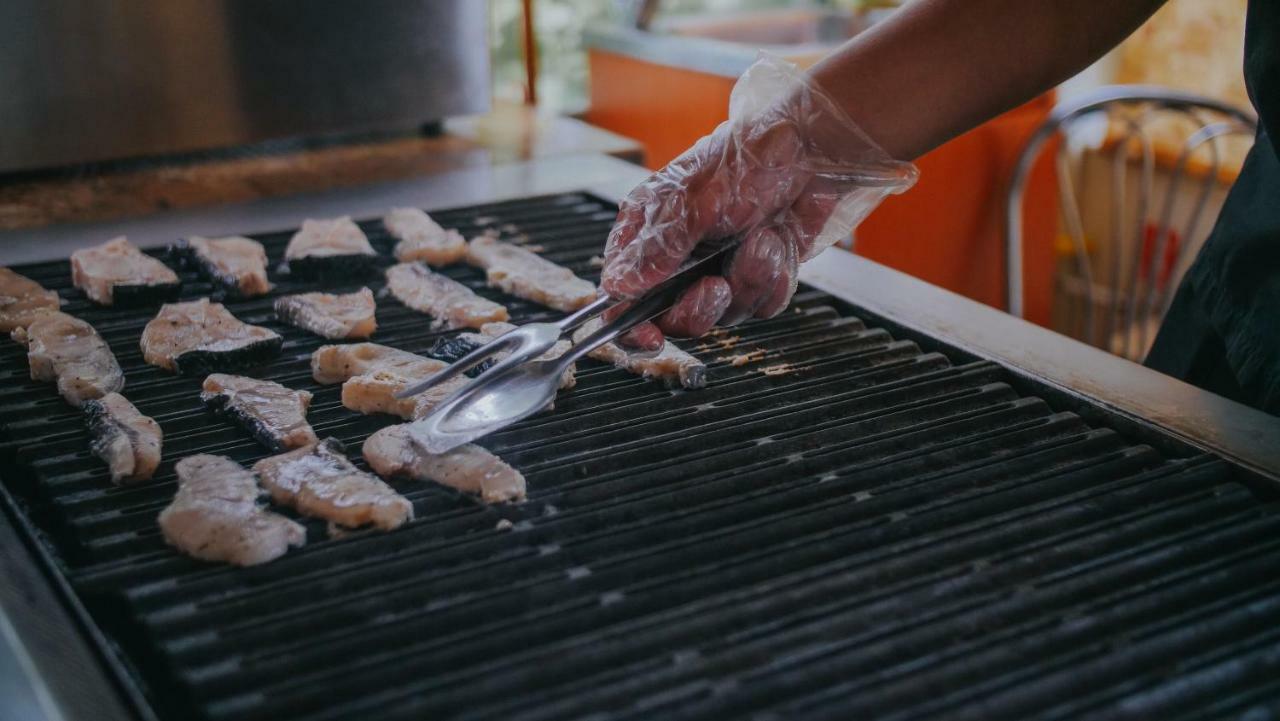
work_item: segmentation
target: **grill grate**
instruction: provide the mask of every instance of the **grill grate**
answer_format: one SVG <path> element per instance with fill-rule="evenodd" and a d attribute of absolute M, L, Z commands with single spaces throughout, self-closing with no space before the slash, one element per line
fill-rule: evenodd
<path fill-rule="evenodd" d="M 110 640 L 114 672 L 139 687 L 160 716 L 185 719 L 496 718 L 832 718 L 1196 716 L 1276 713 L 1280 673 L 1280 517 L 1239 482 L 1234 468 L 1210 455 L 1164 453 L 1021 392 L 1007 370 L 986 361 L 959 363 L 865 325 L 836 299 L 803 288 L 788 312 L 686 347 L 709 363 L 709 385 L 702 391 L 669 390 L 591 361 L 581 364 L 578 387 L 560 395 L 556 407 L 483 441 L 527 475 L 531 499 L 518 507 L 484 507 L 431 484 L 396 484 L 414 503 L 418 519 L 396 533 L 359 532 L 342 541 L 326 541 L 320 523 L 308 522 L 309 545 L 263 567 L 235 569 L 194 562 L 166 549 L 153 521 L 174 492 L 173 462 L 196 451 L 226 454 L 245 464 L 267 455 L 245 432 L 201 409 L 197 378 L 176 378 L 142 363 L 136 342 L 151 313 L 95 308 L 70 287 L 66 262 L 20 269 L 63 295 L 68 311 L 96 325 L 127 372 L 126 395 L 165 430 L 165 461 L 153 484 L 115 489 L 88 450 L 81 422 L 49 386 L 30 382 L 17 345 L 0 346 L 0 445 L 7 468 L 3 485 L 39 531 L 39 543 Z M 615 208 L 586 194 L 566 194 L 439 212 L 437 219 L 468 234 L 491 227 L 590 278 Z M 241 320 L 274 328 L 287 339 L 281 357 L 256 375 L 316 393 L 309 418 L 320 437 L 337 436 L 358 456 L 360 440 L 391 421 L 342 410 L 337 387 L 317 387 L 309 377 L 308 356 L 323 341 L 273 320 L 269 299 L 227 303 Z M 375 341 L 423 353 L 439 339 L 419 316 L 384 298 Z M 446 273 L 493 298 L 476 269 L 454 267 Z M 519 322 L 551 316 L 546 310 L 504 297 Z M 361 224 L 384 255 L 392 245 L 376 221 Z M 277 262 L 289 233 L 259 236 Z M 211 288 L 188 273 L 183 297 L 199 297 Z M 272 273 L 280 294 L 303 288 Z M 737 366 L 727 357 L 748 352 L 753 360 Z M 494 529 L 501 517 L 515 523 L 510 533 Z"/>

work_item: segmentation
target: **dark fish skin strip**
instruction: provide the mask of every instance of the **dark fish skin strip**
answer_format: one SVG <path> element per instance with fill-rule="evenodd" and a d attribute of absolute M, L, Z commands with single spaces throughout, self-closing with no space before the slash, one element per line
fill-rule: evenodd
<path fill-rule="evenodd" d="M 305 280 L 332 281 L 343 281 L 370 275 L 378 265 L 378 256 L 363 254 L 347 254 L 343 255 L 300 257 L 287 260 L 290 275 Z"/>
<path fill-rule="evenodd" d="M 477 348 L 482 347 L 477 343 L 459 336 L 439 338 L 427 352 L 427 356 L 449 363 L 455 362 Z M 464 373 L 473 379 L 497 363 L 495 359 L 487 359 Z"/>
<path fill-rule="evenodd" d="M 279 353 L 283 344 L 283 338 L 277 337 L 251 343 L 228 351 L 195 350 L 180 354 L 173 359 L 176 372 L 182 375 L 203 375 L 214 372 L 230 372 L 244 370 L 264 365 L 274 359 Z"/>
<path fill-rule="evenodd" d="M 202 394 L 203 401 L 206 407 L 217 415 L 229 418 L 246 430 L 261 444 L 275 453 L 280 453 L 291 449 L 285 445 L 282 434 L 276 433 L 274 429 L 236 407 L 228 405 L 229 397 L 221 394 Z"/>
<path fill-rule="evenodd" d="M 179 282 L 163 284 L 118 284 L 113 286 L 112 293 L 113 305 L 119 307 L 136 307 L 160 304 L 177 300 L 181 292 L 182 284 Z"/>

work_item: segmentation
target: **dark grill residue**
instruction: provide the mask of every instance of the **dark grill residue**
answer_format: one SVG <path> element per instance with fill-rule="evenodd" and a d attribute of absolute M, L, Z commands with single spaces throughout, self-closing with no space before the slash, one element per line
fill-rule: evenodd
<path fill-rule="evenodd" d="M 245 431 L 201 408 L 198 378 L 180 378 L 143 364 L 136 342 L 153 311 L 96 309 L 71 288 L 65 261 L 18 269 L 63 294 L 67 311 L 92 323 L 114 348 L 127 374 L 126 396 L 164 427 L 166 460 L 150 485 L 116 489 L 88 448 L 83 422 L 48 385 L 33 383 L 18 345 L 0 345 L 3 483 L 41 534 L 37 539 L 110 641 L 111 670 L 141 688 L 159 716 L 177 719 L 294 719 L 807 718 L 816 719 L 1200 717 L 1275 713 L 1280 691 L 1280 517 L 1239 482 L 1235 468 L 1207 454 L 1174 458 L 1017 391 L 1007 370 L 986 361 L 958 364 L 864 324 L 836 300 L 804 287 L 786 313 L 684 346 L 711 366 L 706 390 L 675 391 L 594 362 L 580 364 L 577 388 L 560 394 L 555 409 L 482 441 L 527 475 L 530 500 L 522 506 L 487 507 L 431 484 L 397 483 L 418 516 L 400 531 L 326 540 L 319 523 L 308 521 L 309 545 L 263 567 L 239 569 L 190 561 L 165 547 L 154 520 L 174 492 L 173 462 L 198 451 L 225 454 L 246 465 L 267 454 Z M 435 218 L 469 236 L 490 227 L 591 278 L 615 208 L 584 194 L 568 194 L 438 212 Z M 279 359 L 253 374 L 315 393 L 309 419 L 320 437 L 337 436 L 357 458 L 361 440 L 393 419 L 358 416 L 340 407 L 338 386 L 319 387 L 309 378 L 309 353 L 325 341 L 276 321 L 267 298 L 227 303 L 240 320 L 273 328 L 287 339 Z M 425 354 L 443 336 L 391 298 L 382 297 L 374 341 Z M 289 232 L 264 235 L 279 294 L 315 289 L 275 274 Z M 460 265 L 445 272 L 494 299 L 480 271 Z M 517 323 L 554 314 L 504 296 Z M 361 223 L 387 263 L 392 242 L 374 221 Z M 210 284 L 184 272 L 184 299 L 210 293 Z"/>

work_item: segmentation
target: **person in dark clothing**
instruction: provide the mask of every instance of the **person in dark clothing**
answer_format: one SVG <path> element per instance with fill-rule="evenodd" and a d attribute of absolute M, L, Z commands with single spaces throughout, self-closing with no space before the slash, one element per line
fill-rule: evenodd
<path fill-rule="evenodd" d="M 743 241 L 720 275 L 700 280 L 663 316 L 630 332 L 624 342 L 643 348 L 657 347 L 665 333 L 697 337 L 714 326 L 780 313 L 795 290 L 797 266 L 848 232 L 887 195 L 908 189 L 916 176 L 908 160 L 1045 91 L 1084 68 L 1126 37 L 1163 4 L 1163 0 L 915 0 L 869 31 L 857 36 L 804 74 L 773 58 L 763 58 L 735 85 L 729 120 L 634 190 L 622 204 L 606 250 L 601 287 L 614 298 L 633 298 L 670 275 L 702 240 L 735 236 Z M 1251 0 L 1247 16 L 1245 77 L 1260 122 L 1256 141 L 1205 245 L 1182 282 L 1148 358 L 1148 366 L 1274 414 L 1280 414 L 1280 155 L 1272 141 L 1280 131 L 1280 1 Z"/>

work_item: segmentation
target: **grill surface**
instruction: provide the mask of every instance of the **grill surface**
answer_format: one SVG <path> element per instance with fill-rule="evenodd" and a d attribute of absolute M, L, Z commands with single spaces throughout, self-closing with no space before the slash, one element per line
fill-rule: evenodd
<path fill-rule="evenodd" d="M 865 324 L 830 296 L 802 289 L 791 310 L 772 320 L 751 322 L 703 345 L 684 344 L 710 365 L 707 389 L 675 392 L 594 362 L 581 363 L 578 387 L 560 395 L 554 412 L 536 416 L 482 442 L 526 473 L 531 499 L 519 507 L 485 507 L 431 484 L 396 484 L 414 502 L 417 520 L 395 533 L 362 532 L 335 542 L 309 521 L 309 545 L 263 567 L 241 569 L 198 563 L 165 548 L 154 518 L 174 493 L 173 462 L 198 451 L 225 454 L 245 464 L 267 455 L 245 432 L 201 409 L 197 378 L 177 378 L 142 363 L 136 340 L 153 311 L 97 309 L 70 287 L 66 262 L 19 269 L 62 294 L 68 311 L 91 322 L 110 343 L 127 372 L 126 395 L 164 427 L 166 456 L 155 483 L 118 490 L 89 452 L 81 420 L 48 385 L 32 383 L 17 344 L 0 346 L 0 393 L 5 493 L 38 534 L 37 543 L 106 637 L 112 672 L 140 689 L 158 716 L 183 719 L 496 718 L 855 718 L 1270 717 L 1280 713 L 1280 525 L 1275 504 L 1255 498 L 1229 464 L 1208 455 L 1163 452 L 1034 397 L 1002 367 L 986 362 L 956 363 Z M 588 195 L 571 194 L 438 212 L 435 218 L 468 234 L 491 227 L 590 278 L 615 208 Z M 320 340 L 273 320 L 269 299 L 227 303 L 238 318 L 273 328 L 287 338 L 281 357 L 255 375 L 316 393 L 309 419 L 321 437 L 338 436 L 357 458 L 361 440 L 393 419 L 358 416 L 340 407 L 337 387 L 315 385 L 307 361 Z M 439 338 L 421 317 L 388 298 L 380 300 L 376 341 L 423 353 Z M 474 268 L 452 268 L 446 273 L 495 299 Z M 519 322 L 550 315 L 528 304 L 504 298 Z M 384 255 L 392 245 L 375 220 L 361 224 Z M 259 235 L 276 263 L 290 234 Z M 185 299 L 207 294 L 211 287 L 186 273 Z M 273 273 L 278 295 L 303 288 Z M 726 357 L 752 352 L 757 360 L 736 367 Z"/>

